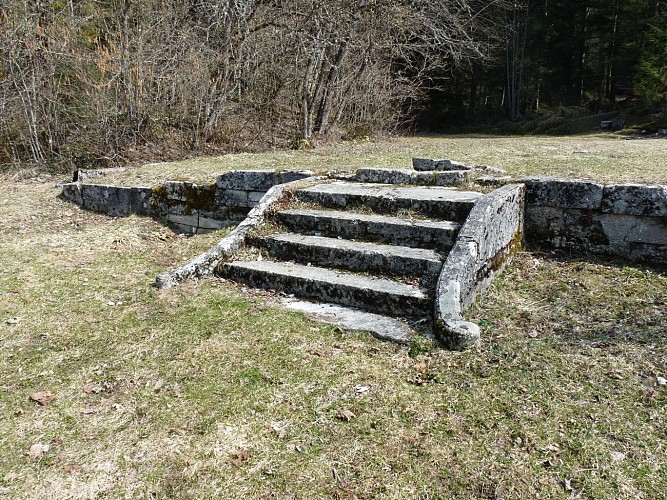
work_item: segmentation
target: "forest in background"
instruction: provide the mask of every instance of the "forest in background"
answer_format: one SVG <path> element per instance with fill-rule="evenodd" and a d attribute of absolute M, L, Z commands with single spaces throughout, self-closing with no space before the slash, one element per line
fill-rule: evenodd
<path fill-rule="evenodd" d="M 62 170 L 119 165 L 147 159 L 168 159 L 203 153 L 315 147 L 318 141 L 361 138 L 387 132 L 459 130 L 465 128 L 538 131 L 541 123 L 562 124 L 575 117 L 608 113 L 639 113 L 648 126 L 664 126 L 667 97 L 667 7 L 658 0 L 491 0 L 183 0 L 0 0 L 0 170 L 29 166 Z M 533 129 L 514 125 L 537 124 Z"/>

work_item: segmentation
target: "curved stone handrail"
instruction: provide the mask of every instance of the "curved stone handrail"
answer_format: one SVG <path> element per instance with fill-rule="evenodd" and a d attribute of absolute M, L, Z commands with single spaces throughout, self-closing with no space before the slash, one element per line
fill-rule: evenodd
<path fill-rule="evenodd" d="M 475 204 L 459 233 L 457 240 L 442 268 L 436 288 L 435 307 L 435 332 L 449 348 L 462 349 L 478 344 L 480 337 L 479 325 L 463 320 L 463 311 L 473 303 L 477 294 L 486 289 L 493 279 L 504 267 L 513 253 L 520 248 L 522 242 L 525 195 L 525 187 L 522 183 L 502 187 L 479 199 Z"/>
<path fill-rule="evenodd" d="M 252 209 L 240 224 L 216 245 L 204 253 L 192 259 L 182 266 L 174 270 L 162 273 L 156 277 L 156 286 L 160 289 L 167 289 L 188 279 L 208 277 L 212 276 L 217 265 L 223 260 L 234 254 L 243 244 L 248 233 L 262 222 L 266 212 L 287 190 L 314 182 L 319 182 L 325 180 L 325 176 L 318 176 L 305 178 L 271 187 L 261 199 L 257 206 Z"/>

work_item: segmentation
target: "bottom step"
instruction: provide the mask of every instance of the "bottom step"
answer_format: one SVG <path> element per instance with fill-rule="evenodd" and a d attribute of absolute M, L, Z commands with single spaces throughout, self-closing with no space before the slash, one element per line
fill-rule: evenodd
<path fill-rule="evenodd" d="M 391 315 L 418 318 L 431 317 L 431 301 L 424 291 L 414 286 L 380 278 L 373 278 L 312 266 L 270 261 L 239 261 L 225 264 L 219 268 L 219 273 L 222 277 L 234 280 L 256 288 L 273 289 L 300 296 Z"/>
<path fill-rule="evenodd" d="M 421 334 L 403 320 L 344 306 L 327 303 L 315 303 L 301 299 L 285 298 L 281 302 L 286 308 L 301 312 L 315 321 L 336 325 L 342 329 L 353 330 L 362 330 L 370 332 L 376 338 L 407 345 L 415 336 Z"/>

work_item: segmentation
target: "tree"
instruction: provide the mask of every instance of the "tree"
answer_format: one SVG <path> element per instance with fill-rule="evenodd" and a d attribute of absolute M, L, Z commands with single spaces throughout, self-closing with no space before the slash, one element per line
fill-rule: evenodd
<path fill-rule="evenodd" d="M 508 116 L 511 120 L 515 120 L 520 115 L 521 94 L 523 83 L 523 74 L 525 63 L 525 51 L 527 39 L 529 6 L 529 1 L 525 0 L 525 4 L 514 3 L 511 10 L 507 12 L 509 29 L 506 56 L 506 67 L 507 83 L 506 88 Z"/>
<path fill-rule="evenodd" d="M 654 18 L 649 25 L 646 47 L 642 54 L 636 79 L 638 91 L 651 103 L 661 107 L 663 111 L 667 111 L 667 13 L 662 13 Z"/>

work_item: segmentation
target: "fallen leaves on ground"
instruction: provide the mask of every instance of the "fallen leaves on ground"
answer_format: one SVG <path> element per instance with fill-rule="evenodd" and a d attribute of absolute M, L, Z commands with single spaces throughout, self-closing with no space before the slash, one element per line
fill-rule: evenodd
<path fill-rule="evenodd" d="M 53 394 L 49 391 L 37 391 L 30 394 L 30 399 L 36 402 L 41 406 L 47 406 L 52 402 L 54 398 Z"/>
<path fill-rule="evenodd" d="M 234 455 L 236 458 L 229 461 L 229 465 L 230 464 L 236 467 L 240 467 L 250 459 L 251 455 L 248 450 L 240 450 L 234 453 Z"/>
<path fill-rule="evenodd" d="M 97 394 L 103 391 L 103 387 L 98 384 L 94 383 L 89 383 L 84 386 L 83 391 L 87 394 Z"/>
<path fill-rule="evenodd" d="M 347 422 L 355 418 L 356 416 L 352 411 L 345 409 L 343 409 L 338 412 L 336 416 L 339 420 Z"/>

